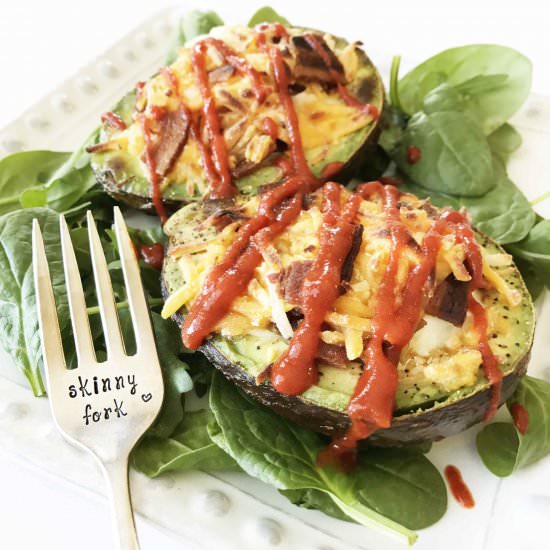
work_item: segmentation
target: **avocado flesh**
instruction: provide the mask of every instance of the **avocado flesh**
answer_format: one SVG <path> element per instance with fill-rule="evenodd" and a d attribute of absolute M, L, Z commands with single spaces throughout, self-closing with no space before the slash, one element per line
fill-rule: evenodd
<path fill-rule="evenodd" d="M 155 210 L 151 201 L 149 176 L 142 162 L 124 149 L 92 154 L 92 165 L 98 181 L 112 197 L 133 207 L 148 211 Z M 331 143 L 327 149 L 323 146 L 305 150 L 305 156 L 314 175 L 319 177 L 328 164 L 338 162 L 343 164 L 340 171 L 345 172 L 357 158 L 366 156 L 374 146 L 378 132 L 378 118 L 355 131 L 345 135 Z M 372 105 L 382 112 L 384 100 L 384 88 L 381 78 L 373 64 L 363 51 L 358 49 L 360 65 L 353 82 L 348 85 L 348 89 L 362 101 Z M 279 183 L 284 179 L 282 170 L 274 164 L 260 166 L 249 174 L 233 181 L 240 194 L 254 195 L 261 186 Z M 174 208 L 182 204 L 198 201 L 204 197 L 194 184 L 194 194 L 190 195 L 187 181 L 173 181 L 163 189 L 162 196 L 167 206 Z M 136 98 L 135 91 L 131 91 L 123 97 L 113 109 L 129 127 L 133 122 L 132 114 Z M 347 42 L 340 38 L 335 38 L 336 47 L 343 47 Z M 108 134 L 104 130 L 99 137 L 98 142 L 107 140 Z M 204 181 L 201 188 L 207 189 L 208 183 Z M 298 29 L 306 33 L 308 29 Z"/>
<path fill-rule="evenodd" d="M 361 371 L 358 365 L 344 369 L 319 363 L 320 380 L 300 396 L 284 396 L 275 391 L 268 382 L 256 383 L 256 378 L 287 349 L 288 344 L 276 330 L 264 329 L 242 336 L 227 339 L 215 334 L 205 342 L 201 349 L 214 365 L 250 395 L 284 415 L 310 428 L 328 435 L 340 435 L 350 426 L 346 410 Z M 368 439 L 374 444 L 389 445 L 413 444 L 436 440 L 457 433 L 482 420 L 490 399 L 490 386 L 481 369 L 476 384 L 445 393 L 435 386 L 419 387 L 418 391 L 405 393 L 399 387 L 396 396 L 396 410 L 392 427 L 378 432 Z M 495 290 L 488 291 L 484 297 L 484 304 L 491 303 L 494 314 L 508 319 L 510 328 L 505 335 L 494 335 L 492 348 L 499 361 L 504 376 L 501 403 L 511 396 L 520 378 L 525 372 L 534 333 L 534 306 L 518 270 L 509 266 L 494 268 L 511 288 L 521 292 L 522 302 L 516 307 L 509 307 Z M 189 205 L 178 212 L 173 219 L 178 229 L 173 236 L 176 242 L 191 242 L 205 239 L 204 230 L 199 233 L 195 229 L 205 217 L 199 205 Z M 163 291 L 166 297 L 182 286 L 183 280 L 176 262 L 166 256 L 162 275 Z M 504 250 L 484 234 L 476 233 L 477 240 L 487 254 L 503 254 Z M 173 318 L 181 325 L 185 313 L 178 312 Z"/>

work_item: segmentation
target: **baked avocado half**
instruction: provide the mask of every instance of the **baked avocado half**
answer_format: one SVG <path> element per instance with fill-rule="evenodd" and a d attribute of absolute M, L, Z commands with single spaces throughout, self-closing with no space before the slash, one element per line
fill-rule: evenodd
<path fill-rule="evenodd" d="M 153 157 L 164 204 L 173 209 L 181 204 L 199 200 L 208 195 L 211 186 L 204 164 L 204 148 L 210 153 L 211 143 L 201 111 L 203 102 L 192 63 L 194 42 L 181 50 L 174 63 L 128 93 L 103 120 L 102 130 L 97 144 L 91 148 L 93 167 L 97 178 L 109 195 L 136 208 L 152 210 L 150 167 L 147 162 L 143 118 L 151 123 Z M 315 31 L 288 26 L 284 37 L 267 31 L 269 45 L 281 49 L 289 79 L 289 89 L 297 116 L 306 160 L 315 176 L 343 171 L 375 141 L 379 117 L 384 101 L 383 83 L 376 69 L 359 45 Z M 232 181 L 239 193 L 252 195 L 259 187 L 281 182 L 290 159 L 290 141 L 287 121 L 268 55 L 258 40 L 258 30 L 243 26 L 215 27 L 208 36 L 221 42 L 256 71 L 267 94 L 261 101 L 255 96 L 250 76 L 244 71 L 236 70 L 213 45 L 207 48 L 206 68 L 221 131 L 227 152 Z M 369 113 L 343 101 L 335 80 L 335 75 L 345 83 L 346 90 L 356 99 L 371 106 Z M 326 55 L 324 60 L 303 36 L 314 32 Z M 182 102 L 188 112 L 188 116 L 180 116 Z"/>
<path fill-rule="evenodd" d="M 375 298 L 391 253 L 391 237 L 385 226 L 383 202 L 379 197 L 361 201 L 357 218 L 360 229 L 342 269 L 342 292 L 325 318 L 317 358 L 319 381 L 300 395 L 289 396 L 278 393 L 269 382 L 269 368 L 288 348 L 290 338 L 300 316 L 301 284 L 319 252 L 319 232 L 323 221 L 321 190 L 308 195 L 300 215 L 262 252 L 263 258 L 245 292 L 239 296 L 201 348 L 213 365 L 247 393 L 280 414 L 318 432 L 335 437 L 343 436 L 350 426 L 347 408 L 363 367 L 361 356 L 369 337 L 375 306 Z M 392 426 L 376 431 L 368 440 L 377 445 L 399 445 L 429 442 L 453 435 L 482 420 L 491 401 L 491 386 L 484 375 L 480 338 L 467 304 L 471 276 L 467 268 L 464 244 L 454 235 L 447 235 L 441 243 L 428 288 L 423 296 L 421 320 L 411 341 L 402 349 L 397 369 L 398 381 Z M 205 203 L 187 205 L 174 214 L 164 226 L 169 239 L 162 275 L 163 292 L 165 296 L 164 317 L 172 317 L 181 325 L 212 266 L 219 262 L 228 246 L 233 242 L 244 222 L 257 214 L 259 197 L 242 197 L 230 208 Z M 483 260 L 484 287 L 474 291 L 474 297 L 486 310 L 488 343 L 503 375 L 500 404 L 510 397 L 521 376 L 525 373 L 533 337 L 535 317 L 531 298 L 511 257 L 487 236 L 475 232 Z M 420 244 L 442 211 L 410 194 L 402 194 L 399 200 L 399 214 L 411 237 L 397 269 L 396 292 L 404 287 L 408 272 L 421 261 Z"/>

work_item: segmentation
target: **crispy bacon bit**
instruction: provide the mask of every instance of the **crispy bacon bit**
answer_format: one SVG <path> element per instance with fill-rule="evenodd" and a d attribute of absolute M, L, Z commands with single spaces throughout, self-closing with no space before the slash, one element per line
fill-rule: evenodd
<path fill-rule="evenodd" d="M 437 285 L 425 307 L 425 312 L 429 314 L 449 322 L 458 327 L 463 325 L 466 315 L 468 307 L 468 295 L 470 282 L 458 281 L 451 273 L 447 278 Z"/>
<path fill-rule="evenodd" d="M 296 36 L 292 37 L 292 42 L 295 52 L 295 67 L 293 73 L 294 80 L 302 81 L 313 81 L 320 82 L 326 85 L 334 86 L 335 84 L 331 69 L 341 76 L 343 81 L 345 78 L 345 73 L 342 65 L 334 53 L 328 46 L 321 36 L 316 35 L 324 50 L 330 63 L 328 68 L 324 60 L 308 42 L 304 36 Z"/>
<path fill-rule="evenodd" d="M 114 129 L 121 131 L 125 130 L 127 127 L 126 123 L 122 119 L 119 115 L 113 112 L 106 112 L 101 115 L 101 120 L 105 125 L 109 126 Z"/>
<path fill-rule="evenodd" d="M 288 89 L 290 95 L 297 95 L 305 90 L 307 88 L 302 84 L 295 82 L 297 83 L 293 83 L 289 84 Z"/>
<path fill-rule="evenodd" d="M 344 347 L 332 344 L 328 344 L 320 340 L 316 358 L 329 364 L 333 366 L 341 367 L 345 366 L 348 362 L 346 352 Z"/>
<path fill-rule="evenodd" d="M 207 222 L 215 228 L 218 232 L 225 228 L 228 225 L 236 221 L 248 219 L 239 208 L 223 208 L 216 211 L 208 218 Z"/>
<path fill-rule="evenodd" d="M 295 261 L 283 270 L 281 280 L 281 290 L 285 301 L 289 303 L 299 305 L 301 302 L 301 295 L 302 285 L 306 276 L 314 263 L 311 261 Z"/>
<path fill-rule="evenodd" d="M 165 112 L 164 116 L 159 120 L 158 139 L 153 153 L 155 162 L 156 171 L 159 176 L 164 177 L 172 168 L 177 158 L 181 152 L 185 144 L 187 139 L 190 121 L 189 115 L 186 109 L 180 108 L 179 110 Z"/>
<path fill-rule="evenodd" d="M 103 142 L 86 147 L 86 152 L 91 153 L 100 153 L 115 150 L 120 148 L 119 144 L 115 141 L 106 141 L 108 142 Z"/>
<path fill-rule="evenodd" d="M 210 84 L 214 84 L 227 81 L 235 73 L 235 69 L 231 64 L 227 64 L 216 68 L 212 70 L 208 73 L 208 77 Z"/>
<path fill-rule="evenodd" d="M 346 283 L 350 281 L 352 275 L 355 259 L 360 249 L 362 240 L 363 230 L 363 224 L 357 224 L 354 229 L 352 237 L 352 241 L 350 250 L 343 264 L 341 274 L 341 281 Z"/>
<path fill-rule="evenodd" d="M 220 98 L 229 109 L 233 111 L 238 111 L 246 113 L 246 108 L 244 104 L 239 101 L 230 93 L 226 90 L 222 89 L 219 93 L 221 97 Z"/>

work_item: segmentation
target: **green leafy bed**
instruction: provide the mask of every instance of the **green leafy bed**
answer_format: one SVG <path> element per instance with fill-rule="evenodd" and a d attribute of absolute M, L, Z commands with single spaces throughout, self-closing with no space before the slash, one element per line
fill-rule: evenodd
<path fill-rule="evenodd" d="M 412 530 L 424 528 L 438 521 L 446 511 L 447 492 L 440 474 L 425 455 L 426 449 L 391 449 L 361 448 L 358 467 L 350 474 L 316 467 L 316 454 L 328 443 L 319 435 L 298 426 L 249 399 L 212 369 L 203 357 L 183 349 L 176 326 L 157 315 L 161 300 L 158 271 L 142 262 L 142 275 L 149 299 L 166 388 L 166 397 L 160 416 L 133 453 L 133 466 L 153 478 L 168 471 L 201 470 L 239 470 L 274 486 L 292 502 L 302 507 L 319 509 L 338 519 L 385 527 L 412 543 L 416 536 Z M 522 143 L 519 133 L 507 122 L 525 100 L 530 90 L 531 64 L 524 56 L 509 48 L 493 45 L 473 45 L 447 50 L 427 60 L 399 80 L 399 59 L 395 58 L 390 76 L 391 86 L 377 156 L 359 170 L 357 179 L 393 175 L 404 188 L 441 206 L 466 207 L 476 227 L 506 247 L 514 257 L 535 297 L 550 284 L 550 220 L 541 219 L 506 173 L 506 161 Z M 31 221 L 36 218 L 41 226 L 50 263 L 67 363 L 76 365 L 63 277 L 58 229 L 58 213 L 66 214 L 86 289 L 93 288 L 84 217 L 86 210 L 91 208 L 98 223 L 109 266 L 127 348 L 133 349 L 132 333 L 115 241 L 111 230 L 113 201 L 97 187 L 85 145 L 73 154 L 45 151 L 15 153 L 0 162 L 0 342 L 28 381 L 35 396 L 45 396 L 31 265 Z M 504 476 L 550 453 L 550 383 L 525 376 L 509 403 L 521 403 L 531 415 L 528 432 L 521 435 L 510 421 L 486 425 L 478 435 L 478 449 L 484 463 L 495 475 Z M 223 23 L 214 12 L 193 12 L 181 20 L 175 45 L 167 60 L 173 59 L 176 46 Z M 94 340 L 100 359 L 105 350 L 94 295 L 91 291 L 87 297 Z M 159 226 L 130 230 L 136 245 L 161 242 L 164 238 Z M 199 395 L 209 394 L 205 409 L 184 412 L 184 395 L 192 390 Z M 286 20 L 267 7 L 254 14 L 249 24 Z M 410 148 L 418 148 L 421 157 L 410 163 Z M 96 140 L 94 131 L 86 143 Z"/>

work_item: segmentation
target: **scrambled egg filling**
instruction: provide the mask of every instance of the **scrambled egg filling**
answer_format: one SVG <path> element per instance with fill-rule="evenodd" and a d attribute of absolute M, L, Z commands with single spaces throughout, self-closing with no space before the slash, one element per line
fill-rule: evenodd
<path fill-rule="evenodd" d="M 235 300 L 229 312 L 217 325 L 215 332 L 226 338 L 240 337 L 258 329 L 276 330 L 287 342 L 293 331 L 286 314 L 300 305 L 286 298 L 279 274 L 297 262 L 312 262 L 318 256 L 319 234 L 322 223 L 321 190 L 313 195 L 312 204 L 300 213 L 297 219 L 262 252 L 263 258 L 245 292 Z M 377 292 L 389 260 L 391 246 L 381 200 L 362 200 L 357 220 L 363 227 L 363 235 L 346 292 L 337 298 L 333 308 L 326 316 L 320 339 L 325 343 L 343 347 L 348 361 L 342 368 L 356 369 L 369 334 L 376 303 Z M 399 379 L 398 402 L 410 393 L 425 393 L 424 398 L 474 385 L 479 378 L 482 359 L 478 348 L 479 338 L 469 312 L 462 326 L 457 327 L 446 321 L 424 314 L 421 325 L 408 345 L 403 349 L 398 367 Z M 198 294 L 211 268 L 220 261 L 243 221 L 234 221 L 219 232 L 209 232 L 207 237 L 184 242 L 172 249 L 184 284 L 168 297 L 162 315 L 168 317 L 183 307 L 189 308 Z M 499 300 L 514 308 L 521 298 L 517 289 L 510 289 L 495 267 L 495 261 L 501 270 L 512 266 L 510 258 L 503 254 L 498 259 L 484 257 L 484 274 L 493 288 L 476 292 L 475 297 L 486 307 L 492 351 L 503 360 L 498 344 L 510 328 L 510 321 L 497 313 L 494 304 Z M 437 258 L 434 273 L 436 285 L 452 273 L 458 281 L 469 280 L 470 276 L 464 266 L 465 246 L 449 235 L 444 237 Z M 421 244 L 424 236 L 433 223 L 434 208 L 426 202 L 409 195 L 403 195 L 400 200 L 401 219 L 416 243 Z M 422 260 L 420 248 L 413 245 L 404 248 L 400 257 L 395 292 L 400 295 L 410 270 Z M 255 196 L 240 207 L 243 215 L 250 217 L 256 213 L 259 199 Z M 178 219 L 168 221 L 165 231 L 170 235 Z M 344 201 L 348 193 L 342 193 Z"/>
<path fill-rule="evenodd" d="M 230 168 L 234 169 L 240 164 L 259 164 L 276 149 L 275 137 L 269 134 L 263 121 L 269 117 L 276 125 L 279 139 L 289 144 L 285 112 L 277 92 L 269 56 L 258 47 L 255 30 L 244 26 L 224 26 L 213 29 L 210 34 L 226 43 L 260 73 L 262 82 L 270 92 L 263 102 L 259 103 L 253 95 L 249 78 L 236 71 L 210 83 L 228 153 Z M 319 82 L 304 82 L 304 89 L 292 96 L 299 123 L 301 138 L 307 158 L 313 155 L 312 161 L 320 162 L 331 144 L 365 126 L 373 117 L 343 102 L 335 87 L 327 91 Z M 170 68 L 177 81 L 179 96 L 174 92 L 168 78 L 162 72 L 153 77 L 138 96 L 135 110 L 153 118 L 152 111 L 160 107 L 175 112 L 182 102 L 192 112 L 200 111 L 203 102 L 191 62 L 191 48 L 181 48 L 177 58 Z M 197 144 L 193 136 L 189 136 L 181 153 L 161 183 L 163 191 L 175 182 L 186 182 L 188 195 L 205 194 L 207 183 Z M 107 128 L 109 141 L 114 147 L 127 152 L 141 161 L 144 174 L 148 171 L 142 159 L 145 146 L 142 124 L 135 122 L 122 132 Z M 358 70 L 357 47 L 353 44 L 338 49 L 331 37 L 327 35 L 323 38 L 330 45 L 343 67 L 348 82 L 353 82 Z M 206 68 L 209 72 L 223 68 L 225 62 L 214 47 L 208 46 Z M 208 135 L 203 131 L 202 142 L 208 143 Z M 284 60 L 292 66 L 292 56 L 287 56 Z M 299 33 L 291 29 L 290 34 Z"/>

